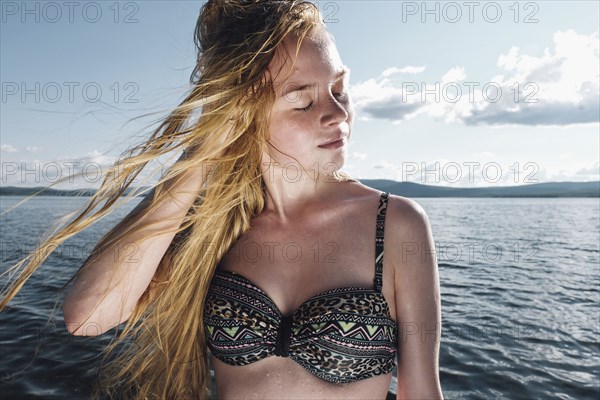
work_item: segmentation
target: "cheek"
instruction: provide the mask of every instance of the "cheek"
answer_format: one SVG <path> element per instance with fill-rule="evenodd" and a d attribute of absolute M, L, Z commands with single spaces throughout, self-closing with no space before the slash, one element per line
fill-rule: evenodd
<path fill-rule="evenodd" d="M 286 152 L 294 152 L 301 151 L 302 148 L 307 145 L 307 133 L 304 131 L 307 129 L 296 121 L 292 120 L 288 117 L 286 118 L 282 115 L 276 115 L 271 120 L 269 126 L 270 142 L 281 150 L 286 149 Z"/>
<path fill-rule="evenodd" d="M 298 154 L 306 144 L 306 141 L 303 137 L 303 131 L 299 127 L 288 121 L 286 122 L 281 122 L 273 121 L 269 127 L 269 133 L 270 137 L 269 142 L 278 149 L 289 154 Z"/>
<path fill-rule="evenodd" d="M 284 117 L 278 112 L 273 111 L 271 115 L 268 126 L 269 132 L 269 140 L 274 144 L 279 144 L 286 134 L 286 123 Z"/>

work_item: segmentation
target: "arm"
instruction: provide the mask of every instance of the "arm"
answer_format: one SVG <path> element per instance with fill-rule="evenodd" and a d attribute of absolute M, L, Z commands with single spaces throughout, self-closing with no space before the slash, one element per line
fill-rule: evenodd
<path fill-rule="evenodd" d="M 439 349 L 441 333 L 441 310 L 439 280 L 435 249 L 428 217 L 420 205 L 412 200 L 402 197 L 390 195 L 390 222 L 391 246 L 386 246 L 394 273 L 395 301 L 399 333 L 398 353 L 397 400 L 414 399 L 442 400 L 443 396 L 439 379 Z"/>
<path fill-rule="evenodd" d="M 127 320 L 152 279 L 161 260 L 175 236 L 175 232 L 195 200 L 211 169 L 202 166 L 187 171 L 178 182 L 168 181 L 164 184 L 171 196 L 158 207 L 152 214 L 146 213 L 148 202 L 155 193 L 154 189 L 113 229 L 112 233 L 107 239 L 111 239 L 126 228 L 132 226 L 131 230 L 116 243 L 94 256 L 93 260 L 87 260 L 65 297 L 63 305 L 63 312 L 68 331 L 75 335 L 99 335 Z M 169 232 L 150 237 L 152 233 L 169 228 Z M 147 226 L 157 221 L 157 225 Z"/>

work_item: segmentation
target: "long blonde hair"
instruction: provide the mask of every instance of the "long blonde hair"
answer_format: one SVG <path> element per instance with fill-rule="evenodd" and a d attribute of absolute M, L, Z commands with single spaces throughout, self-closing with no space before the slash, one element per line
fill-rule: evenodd
<path fill-rule="evenodd" d="M 4 274 L 14 273 L 15 278 L 2 293 L 0 310 L 4 309 L 34 272 L 59 245 L 113 211 L 118 201 L 150 160 L 179 149 L 194 149 L 193 157 L 181 157 L 154 186 L 155 194 L 150 199 L 145 212 L 152 213 L 169 195 L 164 188 L 166 181 L 179 179 L 189 169 L 208 164 L 216 165 L 181 224 L 161 261 L 150 284 L 141 297 L 120 334 L 104 351 L 100 377 L 93 395 L 122 396 L 135 399 L 162 398 L 176 399 L 205 398 L 210 394 L 210 379 L 203 323 L 203 305 L 208 286 L 219 261 L 236 240 L 249 229 L 251 220 L 262 211 L 265 203 L 265 189 L 260 167 L 261 153 L 268 138 L 268 121 L 275 96 L 273 83 L 265 74 L 278 46 L 288 34 L 296 34 L 299 43 L 316 27 L 324 23 L 316 5 L 306 1 L 233 0 L 227 1 L 209 1 L 202 6 L 195 30 L 198 59 L 190 79 L 193 86 L 190 92 L 144 143 L 131 149 L 109 169 L 100 188 L 80 210 L 66 216 L 64 220 L 76 216 L 57 232 L 47 232 L 36 249 Z M 101 238 L 89 257 L 63 289 L 76 278 L 84 266 L 104 249 L 117 242 L 129 229 L 118 232 L 115 227 Z M 187 125 L 200 107 L 203 111 L 197 122 Z M 354 180 L 338 170 L 334 175 L 339 180 Z M 220 134 L 232 123 L 225 142 L 219 141 Z M 129 227 L 138 215 L 132 214 L 122 221 Z M 111 359 L 117 346 L 121 350 Z"/>

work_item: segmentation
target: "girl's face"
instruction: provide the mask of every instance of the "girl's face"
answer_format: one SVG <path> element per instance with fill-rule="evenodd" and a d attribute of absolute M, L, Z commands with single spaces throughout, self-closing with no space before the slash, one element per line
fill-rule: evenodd
<path fill-rule="evenodd" d="M 299 50 L 295 65 L 292 65 L 296 49 L 296 37 L 287 37 L 279 50 L 287 52 L 284 64 L 280 53 L 274 58 L 269 72 L 275 75 L 274 84 L 277 98 L 271 111 L 269 126 L 268 156 L 263 153 L 263 166 L 275 162 L 280 164 L 288 178 L 297 180 L 296 173 L 308 174 L 315 180 L 317 173 L 326 175 L 341 168 L 346 161 L 348 142 L 351 134 L 354 112 L 348 90 L 349 71 L 343 64 L 330 34 L 323 28 L 318 28 L 310 37 L 306 36 Z M 323 147 L 323 145 L 341 138 L 341 142 L 333 146 Z"/>

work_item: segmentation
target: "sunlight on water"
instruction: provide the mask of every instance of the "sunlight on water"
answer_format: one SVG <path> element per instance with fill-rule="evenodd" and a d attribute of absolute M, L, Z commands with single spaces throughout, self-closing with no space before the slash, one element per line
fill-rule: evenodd
<path fill-rule="evenodd" d="M 534 399 L 549 398 L 572 399 L 594 399 L 599 397 L 599 319 L 597 309 L 600 299 L 599 199 L 466 199 L 414 199 L 425 208 L 432 226 L 438 260 L 442 300 L 442 340 L 440 350 L 440 376 L 445 399 Z M 98 239 L 136 205 L 135 201 L 76 237 L 70 239 L 52 254 L 12 303 L 13 307 L 0 315 L 2 352 L 0 375 L 3 396 L 13 399 L 34 397 L 84 399 L 94 378 L 101 348 L 110 342 L 113 331 L 96 338 L 72 337 L 66 331 L 59 305 L 52 319 L 48 320 L 54 304 L 56 292 L 81 265 Z M 57 218 L 81 205 L 85 199 L 43 197 L 32 200 L 14 211 L 2 216 L 0 222 L 4 232 L 2 243 L 2 269 L 8 268 L 35 246 L 40 236 Z M 3 196 L 0 209 L 5 210 L 23 198 Z M 397 382 L 394 376 L 389 391 L 395 393 Z"/>

